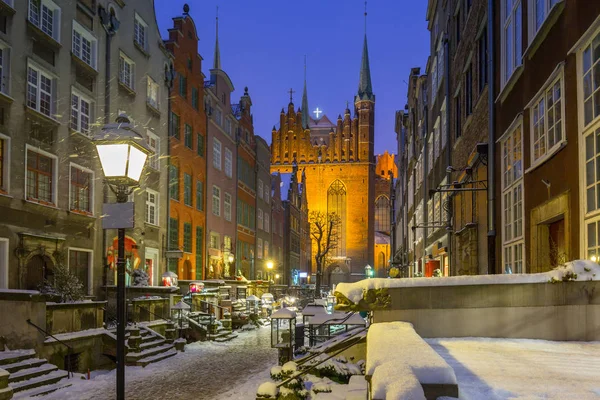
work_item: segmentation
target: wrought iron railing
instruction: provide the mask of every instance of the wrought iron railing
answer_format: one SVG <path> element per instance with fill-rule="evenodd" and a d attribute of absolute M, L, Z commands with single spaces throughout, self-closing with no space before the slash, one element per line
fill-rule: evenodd
<path fill-rule="evenodd" d="M 34 323 L 29 319 L 25 321 L 30 325 L 34 327 L 39 331 L 49 337 L 50 337 L 59 343 L 67 347 L 67 368 L 68 376 L 69 380 L 73 375 L 72 369 L 71 366 L 71 361 L 73 348 L 48 332 Z"/>

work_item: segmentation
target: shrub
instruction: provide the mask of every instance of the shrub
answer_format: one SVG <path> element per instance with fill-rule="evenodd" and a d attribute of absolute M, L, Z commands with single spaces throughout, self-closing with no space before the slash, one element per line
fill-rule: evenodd
<path fill-rule="evenodd" d="M 68 267 L 61 264 L 57 264 L 54 269 L 54 275 L 52 280 L 46 280 L 38 287 L 41 293 L 53 295 L 58 297 L 61 303 L 80 301 L 84 298 L 84 289 L 83 285 L 76 276 L 69 271 Z"/>

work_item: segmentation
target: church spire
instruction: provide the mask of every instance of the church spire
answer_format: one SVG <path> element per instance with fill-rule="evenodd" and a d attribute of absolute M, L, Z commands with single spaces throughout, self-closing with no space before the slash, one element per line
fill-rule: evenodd
<path fill-rule="evenodd" d="M 221 63 L 220 52 L 218 36 L 219 32 L 218 19 L 219 21 L 218 14 L 218 7 L 217 5 L 216 24 L 216 43 L 214 53 L 213 69 L 221 70 Z"/>
<path fill-rule="evenodd" d="M 305 54 L 304 63 L 304 87 L 303 92 L 301 110 L 302 108 L 302 125 L 303 129 L 308 129 L 310 118 L 309 119 L 309 114 L 307 94 L 306 68 L 306 56 Z"/>
<path fill-rule="evenodd" d="M 369 100 L 374 101 L 374 97 L 372 89 L 368 50 L 366 28 L 366 19 L 367 15 L 366 8 L 366 0 L 365 3 L 365 31 L 363 48 L 361 64 L 360 72 L 358 93 L 357 100 Z"/>

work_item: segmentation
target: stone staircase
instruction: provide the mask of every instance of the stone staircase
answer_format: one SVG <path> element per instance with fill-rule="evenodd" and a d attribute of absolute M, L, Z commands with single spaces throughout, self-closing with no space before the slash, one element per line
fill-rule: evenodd
<path fill-rule="evenodd" d="M 223 342 L 227 342 L 237 337 L 237 333 L 233 332 L 231 328 L 231 319 L 218 321 L 213 318 L 211 321 L 211 314 L 200 312 L 189 313 L 189 318 L 205 328 L 207 332 L 206 339 L 221 343 Z"/>
<path fill-rule="evenodd" d="M 59 369 L 54 365 L 47 362 L 47 360 L 37 358 L 34 350 L 8 350 L 0 352 L 0 368 L 8 372 L 8 386 L 12 388 L 13 392 L 13 399 L 22 399 L 47 394 L 72 385 L 68 379 L 68 372 Z"/>
<path fill-rule="evenodd" d="M 129 351 L 126 355 L 126 364 L 145 367 L 149 364 L 157 362 L 173 356 L 177 354 L 172 340 L 168 340 L 149 328 L 143 327 L 129 327 L 126 333 L 127 343 L 129 347 Z"/>

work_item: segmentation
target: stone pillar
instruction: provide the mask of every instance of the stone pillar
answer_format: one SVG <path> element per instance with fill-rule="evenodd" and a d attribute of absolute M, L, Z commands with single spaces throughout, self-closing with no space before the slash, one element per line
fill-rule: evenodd
<path fill-rule="evenodd" d="M 139 327 L 135 326 L 133 327 L 127 327 L 125 331 L 129 333 L 128 341 L 127 341 L 130 353 L 131 352 L 136 352 L 134 353 L 140 352 L 140 347 L 142 340 Z"/>

